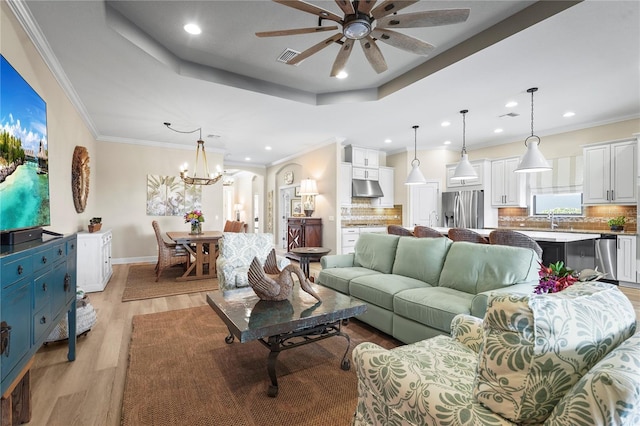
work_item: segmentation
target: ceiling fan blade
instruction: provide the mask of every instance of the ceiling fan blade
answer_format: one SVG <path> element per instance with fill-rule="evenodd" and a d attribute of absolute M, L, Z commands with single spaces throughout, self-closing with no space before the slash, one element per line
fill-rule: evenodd
<path fill-rule="evenodd" d="M 377 0 L 360 0 L 358 4 L 358 12 L 363 13 L 368 15 L 371 10 L 375 4 Z"/>
<path fill-rule="evenodd" d="M 255 35 L 259 37 L 271 37 L 304 34 L 322 32 L 326 31 L 337 30 L 339 26 L 329 26 L 327 27 L 323 26 L 318 27 L 314 27 L 294 29 L 284 30 L 279 30 L 260 32 L 256 32 Z"/>
<path fill-rule="evenodd" d="M 344 22 L 341 17 L 332 12 L 314 5 L 305 2 L 300 0 L 271 0 L 277 3 L 290 7 L 306 12 L 310 13 L 324 19 L 328 19 L 340 23 Z"/>
<path fill-rule="evenodd" d="M 373 39 L 369 36 L 360 40 L 360 42 L 366 57 L 374 70 L 379 74 L 387 70 L 387 65 L 382 53 L 378 47 Z"/>
<path fill-rule="evenodd" d="M 386 0 L 372 10 L 371 15 L 376 19 L 389 15 L 396 12 L 417 2 L 419 0 Z"/>
<path fill-rule="evenodd" d="M 353 6 L 351 2 L 347 0 L 335 0 L 336 3 L 345 14 L 354 14 L 355 12 Z"/>
<path fill-rule="evenodd" d="M 328 38 L 321 42 L 302 52 L 298 55 L 287 61 L 287 64 L 294 65 L 325 48 L 344 37 L 342 33 L 338 33 L 333 36 Z"/>
<path fill-rule="evenodd" d="M 418 12 L 384 17 L 377 21 L 377 27 L 384 28 L 403 28 L 432 27 L 460 23 L 466 21 L 470 13 L 470 9 L 449 9 L 447 10 L 438 10 Z"/>
<path fill-rule="evenodd" d="M 381 41 L 394 47 L 419 55 L 426 56 L 436 47 L 428 43 L 413 37 L 388 29 L 380 29 L 376 28 L 371 33 L 372 36 Z"/>
<path fill-rule="evenodd" d="M 335 77 L 339 72 L 343 70 L 350 55 L 353 47 L 354 39 L 347 39 L 344 43 L 334 62 L 330 75 L 331 77 Z"/>

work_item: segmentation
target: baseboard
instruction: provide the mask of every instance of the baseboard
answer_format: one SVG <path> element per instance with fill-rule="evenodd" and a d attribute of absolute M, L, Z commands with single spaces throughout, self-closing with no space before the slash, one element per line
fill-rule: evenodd
<path fill-rule="evenodd" d="M 112 258 L 112 264 L 123 264 L 144 263 L 156 263 L 157 261 L 157 256 L 145 256 L 143 257 L 120 258 Z"/>

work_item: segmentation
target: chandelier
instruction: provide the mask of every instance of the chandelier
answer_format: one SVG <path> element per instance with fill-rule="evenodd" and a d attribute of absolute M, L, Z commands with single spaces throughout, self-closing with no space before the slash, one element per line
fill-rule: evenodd
<path fill-rule="evenodd" d="M 196 155 L 193 175 L 189 175 L 188 164 L 184 163 L 180 168 L 180 177 L 185 183 L 193 185 L 211 185 L 216 183 L 224 176 L 219 170 L 215 173 L 210 173 L 208 167 L 205 149 L 201 134 L 201 128 L 190 131 L 180 131 L 170 127 L 172 123 L 164 122 L 164 125 L 169 129 L 175 132 L 186 134 L 199 132 L 199 136 L 197 143 Z M 202 170 L 203 172 L 202 176 L 198 176 L 200 151 L 202 151 L 202 157 L 204 166 Z"/>

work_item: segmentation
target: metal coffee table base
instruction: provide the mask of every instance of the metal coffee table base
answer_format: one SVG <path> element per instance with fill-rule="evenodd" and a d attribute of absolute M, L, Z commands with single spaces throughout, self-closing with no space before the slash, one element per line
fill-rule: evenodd
<path fill-rule="evenodd" d="M 350 361 L 347 356 L 350 346 L 350 339 L 349 335 L 341 331 L 341 327 L 342 319 L 334 322 L 313 327 L 297 331 L 270 336 L 266 339 L 262 338 L 258 340 L 266 347 L 270 350 L 267 365 L 268 372 L 271 382 L 267 394 L 271 397 L 276 397 L 278 393 L 278 387 L 276 371 L 276 359 L 280 352 L 285 350 L 294 348 L 328 338 L 334 336 L 343 336 L 347 341 L 347 347 L 342 358 L 340 368 L 346 371 L 350 369 Z M 231 331 L 224 341 L 228 344 L 233 343 L 234 337 Z"/>

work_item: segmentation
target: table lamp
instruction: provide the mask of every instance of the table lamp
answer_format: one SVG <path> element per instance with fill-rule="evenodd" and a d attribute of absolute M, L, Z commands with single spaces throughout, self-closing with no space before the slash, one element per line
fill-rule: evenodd
<path fill-rule="evenodd" d="M 319 194 L 318 191 L 316 181 L 312 179 L 303 179 L 301 182 L 300 194 L 303 198 L 303 207 L 305 214 L 305 216 L 310 217 L 315 209 L 315 196 Z"/>

